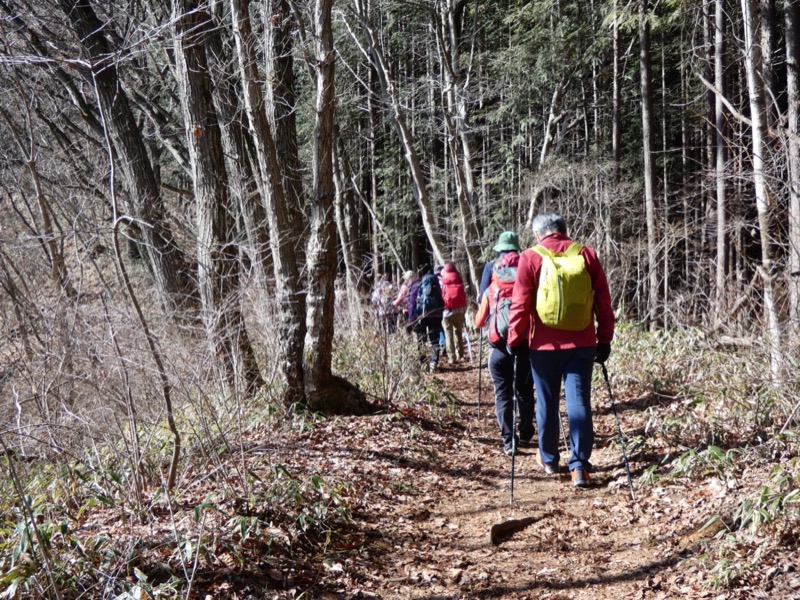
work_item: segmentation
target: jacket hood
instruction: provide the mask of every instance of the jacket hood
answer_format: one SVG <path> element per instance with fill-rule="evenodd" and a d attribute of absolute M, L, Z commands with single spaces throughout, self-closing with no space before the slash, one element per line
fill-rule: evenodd
<path fill-rule="evenodd" d="M 453 265 L 449 264 L 445 265 L 441 273 L 441 277 L 443 282 L 448 283 L 456 283 L 463 284 L 463 281 L 460 275 Z"/>

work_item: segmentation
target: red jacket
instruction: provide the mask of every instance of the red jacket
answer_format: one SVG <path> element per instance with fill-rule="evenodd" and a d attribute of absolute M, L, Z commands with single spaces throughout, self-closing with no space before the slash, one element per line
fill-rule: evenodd
<path fill-rule="evenodd" d="M 509 323 L 508 345 L 512 347 L 521 345 L 527 338 L 531 350 L 554 350 L 596 346 L 597 343 L 609 343 L 613 340 L 615 322 L 607 279 L 602 266 L 594 250 L 584 245 L 580 253 L 584 258 L 587 270 L 591 278 L 594 292 L 594 312 L 597 325 L 593 322 L 582 331 L 566 331 L 553 329 L 542 324 L 535 309 L 535 301 L 542 259 L 540 255 L 531 250 L 524 251 L 521 256 L 510 308 Z M 565 252 L 573 240 L 556 232 L 543 238 L 539 244 L 555 252 Z"/>
<path fill-rule="evenodd" d="M 445 308 L 449 310 L 457 310 L 465 308 L 467 303 L 467 298 L 462 278 L 452 263 L 446 263 L 441 272 L 441 284 L 442 292 Z"/>

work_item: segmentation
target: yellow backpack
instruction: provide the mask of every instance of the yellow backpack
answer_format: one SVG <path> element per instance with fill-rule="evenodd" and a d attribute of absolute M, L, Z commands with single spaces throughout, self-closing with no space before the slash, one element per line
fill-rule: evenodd
<path fill-rule="evenodd" d="M 573 241 L 564 253 L 555 253 L 538 244 L 531 249 L 542 257 L 542 265 L 539 276 L 539 282 L 536 300 L 536 310 L 543 324 L 554 329 L 570 331 L 579 331 L 584 329 L 592 322 L 593 314 L 594 294 L 591 278 L 586 269 L 584 257 L 579 253 L 583 246 Z"/>

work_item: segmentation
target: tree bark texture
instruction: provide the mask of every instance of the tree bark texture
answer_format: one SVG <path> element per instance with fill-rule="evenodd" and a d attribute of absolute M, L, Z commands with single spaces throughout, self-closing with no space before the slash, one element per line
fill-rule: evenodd
<path fill-rule="evenodd" d="M 363 394 L 351 384 L 331 374 L 334 327 L 335 282 L 337 259 L 336 251 L 334 166 L 333 162 L 335 97 L 334 77 L 335 59 L 331 26 L 331 8 L 333 0 L 316 0 L 314 15 L 315 33 L 316 92 L 313 155 L 313 192 L 307 260 L 308 274 L 308 296 L 306 350 L 306 394 L 311 408 L 325 412 L 344 413 L 360 412 L 359 408 L 364 404 Z"/>
<path fill-rule="evenodd" d="M 303 209 L 304 199 L 297 138 L 296 105 L 292 30 L 296 25 L 289 2 L 285 0 L 266 0 L 265 5 L 266 16 L 265 31 L 266 35 L 265 46 L 267 50 L 266 73 L 266 91 L 267 111 L 274 136 L 275 148 L 280 165 L 289 221 L 294 225 L 293 231 L 297 264 L 303 264 L 306 240 L 305 226 L 307 219 Z"/>
<path fill-rule="evenodd" d="M 653 158 L 654 143 L 653 138 L 654 118 L 653 107 L 652 70 L 650 44 L 650 27 L 647 0 L 643 0 L 640 6 L 639 15 L 641 111 L 642 117 L 644 198 L 646 218 L 647 242 L 648 291 L 647 298 L 647 321 L 653 326 L 658 320 L 658 265 L 657 232 L 655 204 L 655 170 Z"/>
<path fill-rule="evenodd" d="M 716 165 L 715 173 L 716 177 L 716 204 L 717 218 L 716 225 L 717 235 L 716 258 L 716 311 L 718 324 L 723 317 L 726 305 L 726 288 L 728 283 L 727 278 L 729 272 L 728 259 L 727 212 L 726 189 L 726 165 L 727 159 L 726 118 L 724 114 L 723 100 L 725 93 L 725 23 L 724 4 L 722 0 L 715 0 L 714 77 L 716 91 L 715 95 Z"/>
<path fill-rule="evenodd" d="M 774 298 L 773 281 L 774 275 L 770 236 L 771 219 L 764 170 L 764 163 L 766 151 L 764 112 L 765 108 L 763 91 L 758 73 L 758 67 L 761 61 L 758 34 L 758 16 L 756 0 L 741 0 L 742 4 L 745 45 L 745 62 L 750 110 L 752 142 L 752 168 L 762 256 L 760 274 L 763 285 L 764 309 L 770 353 L 771 373 L 774 382 L 779 383 L 781 379 L 782 355 L 780 330 Z"/>
<path fill-rule="evenodd" d="M 232 20 L 244 100 L 257 157 L 259 174 L 267 203 L 266 209 L 270 230 L 270 239 L 276 283 L 277 324 L 282 354 L 280 361 L 287 387 L 284 399 L 286 404 L 305 403 L 303 360 L 304 339 L 306 332 L 306 297 L 301 285 L 297 258 L 295 228 L 302 224 L 291 223 L 289 209 L 284 190 L 281 171 L 262 92 L 258 84 L 261 80 L 255 59 L 254 42 L 249 17 L 247 0 L 230 0 Z"/>
<path fill-rule="evenodd" d="M 800 0 L 785 0 L 784 5 L 786 40 L 787 83 L 788 105 L 788 127 L 789 133 L 787 142 L 789 151 L 789 190 L 790 194 L 789 215 L 789 285 L 790 311 L 789 328 L 797 339 L 800 328 L 800 140 L 800 123 L 798 113 L 798 103 L 800 103 L 800 49 L 798 49 L 798 27 L 800 27 Z"/>
<path fill-rule="evenodd" d="M 91 65 L 84 75 L 95 89 L 100 102 L 108 117 L 108 127 L 121 170 L 128 188 L 131 217 L 141 223 L 138 230 L 162 303 L 168 310 L 179 309 L 188 301 L 193 302 L 198 292 L 191 282 L 186 258 L 175 243 L 171 231 L 167 227 L 160 189 L 125 91 L 119 78 L 115 63 L 116 52 L 105 33 L 105 26 L 98 18 L 89 0 L 59 0 L 60 5 L 88 55 Z"/>
<path fill-rule="evenodd" d="M 183 0 L 174 0 L 175 54 L 176 71 L 181 94 L 192 172 L 196 206 L 198 274 L 203 319 L 223 376 L 229 387 L 228 393 L 238 392 L 251 396 L 263 383 L 244 323 L 238 295 L 240 266 L 233 237 L 234 212 L 231 205 L 220 128 L 213 102 L 210 76 L 205 45 L 206 38 L 213 24 L 209 12 L 196 3 Z"/>

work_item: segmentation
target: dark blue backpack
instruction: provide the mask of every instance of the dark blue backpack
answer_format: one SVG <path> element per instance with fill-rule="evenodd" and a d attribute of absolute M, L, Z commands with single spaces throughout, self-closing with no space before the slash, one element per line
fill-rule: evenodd
<path fill-rule="evenodd" d="M 433 274 L 426 274 L 420 281 L 419 287 L 417 292 L 415 318 L 427 318 L 432 317 L 441 319 L 444 306 L 444 302 L 439 282 L 437 276 Z"/>

